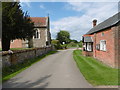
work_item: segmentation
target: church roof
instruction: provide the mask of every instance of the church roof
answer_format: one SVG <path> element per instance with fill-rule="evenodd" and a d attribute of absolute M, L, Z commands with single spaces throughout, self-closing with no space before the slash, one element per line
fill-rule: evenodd
<path fill-rule="evenodd" d="M 30 17 L 32 21 L 33 22 L 34 22 L 35 27 L 47 27 L 48 25 L 48 17 Z"/>

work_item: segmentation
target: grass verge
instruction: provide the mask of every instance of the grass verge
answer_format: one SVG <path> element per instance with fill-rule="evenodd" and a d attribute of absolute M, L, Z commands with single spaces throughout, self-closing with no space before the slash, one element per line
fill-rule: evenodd
<path fill-rule="evenodd" d="M 92 84 L 93 86 L 102 85 L 117 85 L 119 84 L 120 86 L 120 83 L 118 83 L 118 69 L 112 68 L 103 64 L 99 61 L 98 61 L 95 59 L 91 57 L 88 57 L 82 56 L 82 51 L 80 50 L 75 50 L 73 53 L 74 60 L 75 60 L 79 69 L 88 82 Z"/>
<path fill-rule="evenodd" d="M 2 82 L 3 82 L 10 79 L 11 78 L 15 76 L 19 73 L 28 68 L 33 64 L 41 60 L 47 56 L 53 54 L 57 52 L 58 51 L 51 51 L 49 52 L 45 55 L 40 56 L 33 59 L 26 60 L 22 63 L 10 66 L 11 67 L 7 67 L 3 68 L 2 73 Z"/>

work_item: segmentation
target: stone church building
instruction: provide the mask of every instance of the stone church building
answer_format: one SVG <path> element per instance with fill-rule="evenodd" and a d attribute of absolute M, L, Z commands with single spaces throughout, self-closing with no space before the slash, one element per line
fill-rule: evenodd
<path fill-rule="evenodd" d="M 50 24 L 49 17 L 31 17 L 31 19 L 34 23 L 34 27 L 36 31 L 34 37 L 33 35 L 32 43 L 33 45 L 31 46 L 36 47 L 41 47 L 50 46 L 51 44 L 51 39 L 50 28 Z M 25 40 L 23 40 L 18 39 L 11 41 L 10 49 L 11 48 L 27 48 L 28 46 L 28 40 L 23 41 Z"/>

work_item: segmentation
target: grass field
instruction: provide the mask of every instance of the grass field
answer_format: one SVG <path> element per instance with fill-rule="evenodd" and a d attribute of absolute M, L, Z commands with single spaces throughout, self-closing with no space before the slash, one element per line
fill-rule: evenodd
<path fill-rule="evenodd" d="M 33 64 L 41 60 L 45 57 L 52 54 L 56 53 L 58 51 L 50 51 L 48 54 L 44 55 L 41 56 L 33 59 L 25 60 L 24 63 L 19 64 L 10 66 L 10 67 L 3 68 L 2 73 L 2 80 L 3 82 L 7 80 L 8 80 L 16 75 L 24 70 L 28 68 Z"/>
<path fill-rule="evenodd" d="M 78 50 L 75 50 L 73 53 L 74 60 L 75 60 L 79 69 L 88 82 L 95 86 L 100 85 L 118 85 L 118 69 L 112 68 L 103 64 L 100 62 L 91 57 L 88 57 L 82 56 L 82 51 Z M 120 86 L 120 83 L 119 84 Z"/>

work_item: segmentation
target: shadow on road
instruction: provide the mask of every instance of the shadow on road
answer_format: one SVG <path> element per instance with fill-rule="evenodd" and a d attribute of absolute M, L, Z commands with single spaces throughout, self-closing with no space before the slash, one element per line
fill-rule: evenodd
<path fill-rule="evenodd" d="M 7 82 L 6 81 L 3 85 L 3 90 L 5 88 L 44 88 L 48 86 L 49 82 L 45 82 L 48 78 L 52 76 L 53 75 L 47 75 L 43 77 L 42 77 L 36 81 L 34 82 L 29 81 L 21 82 L 16 82 L 20 80 L 19 79 L 22 77 L 18 78 L 16 78 L 12 79 Z M 12 86 L 13 87 L 11 87 L 11 86 Z"/>

